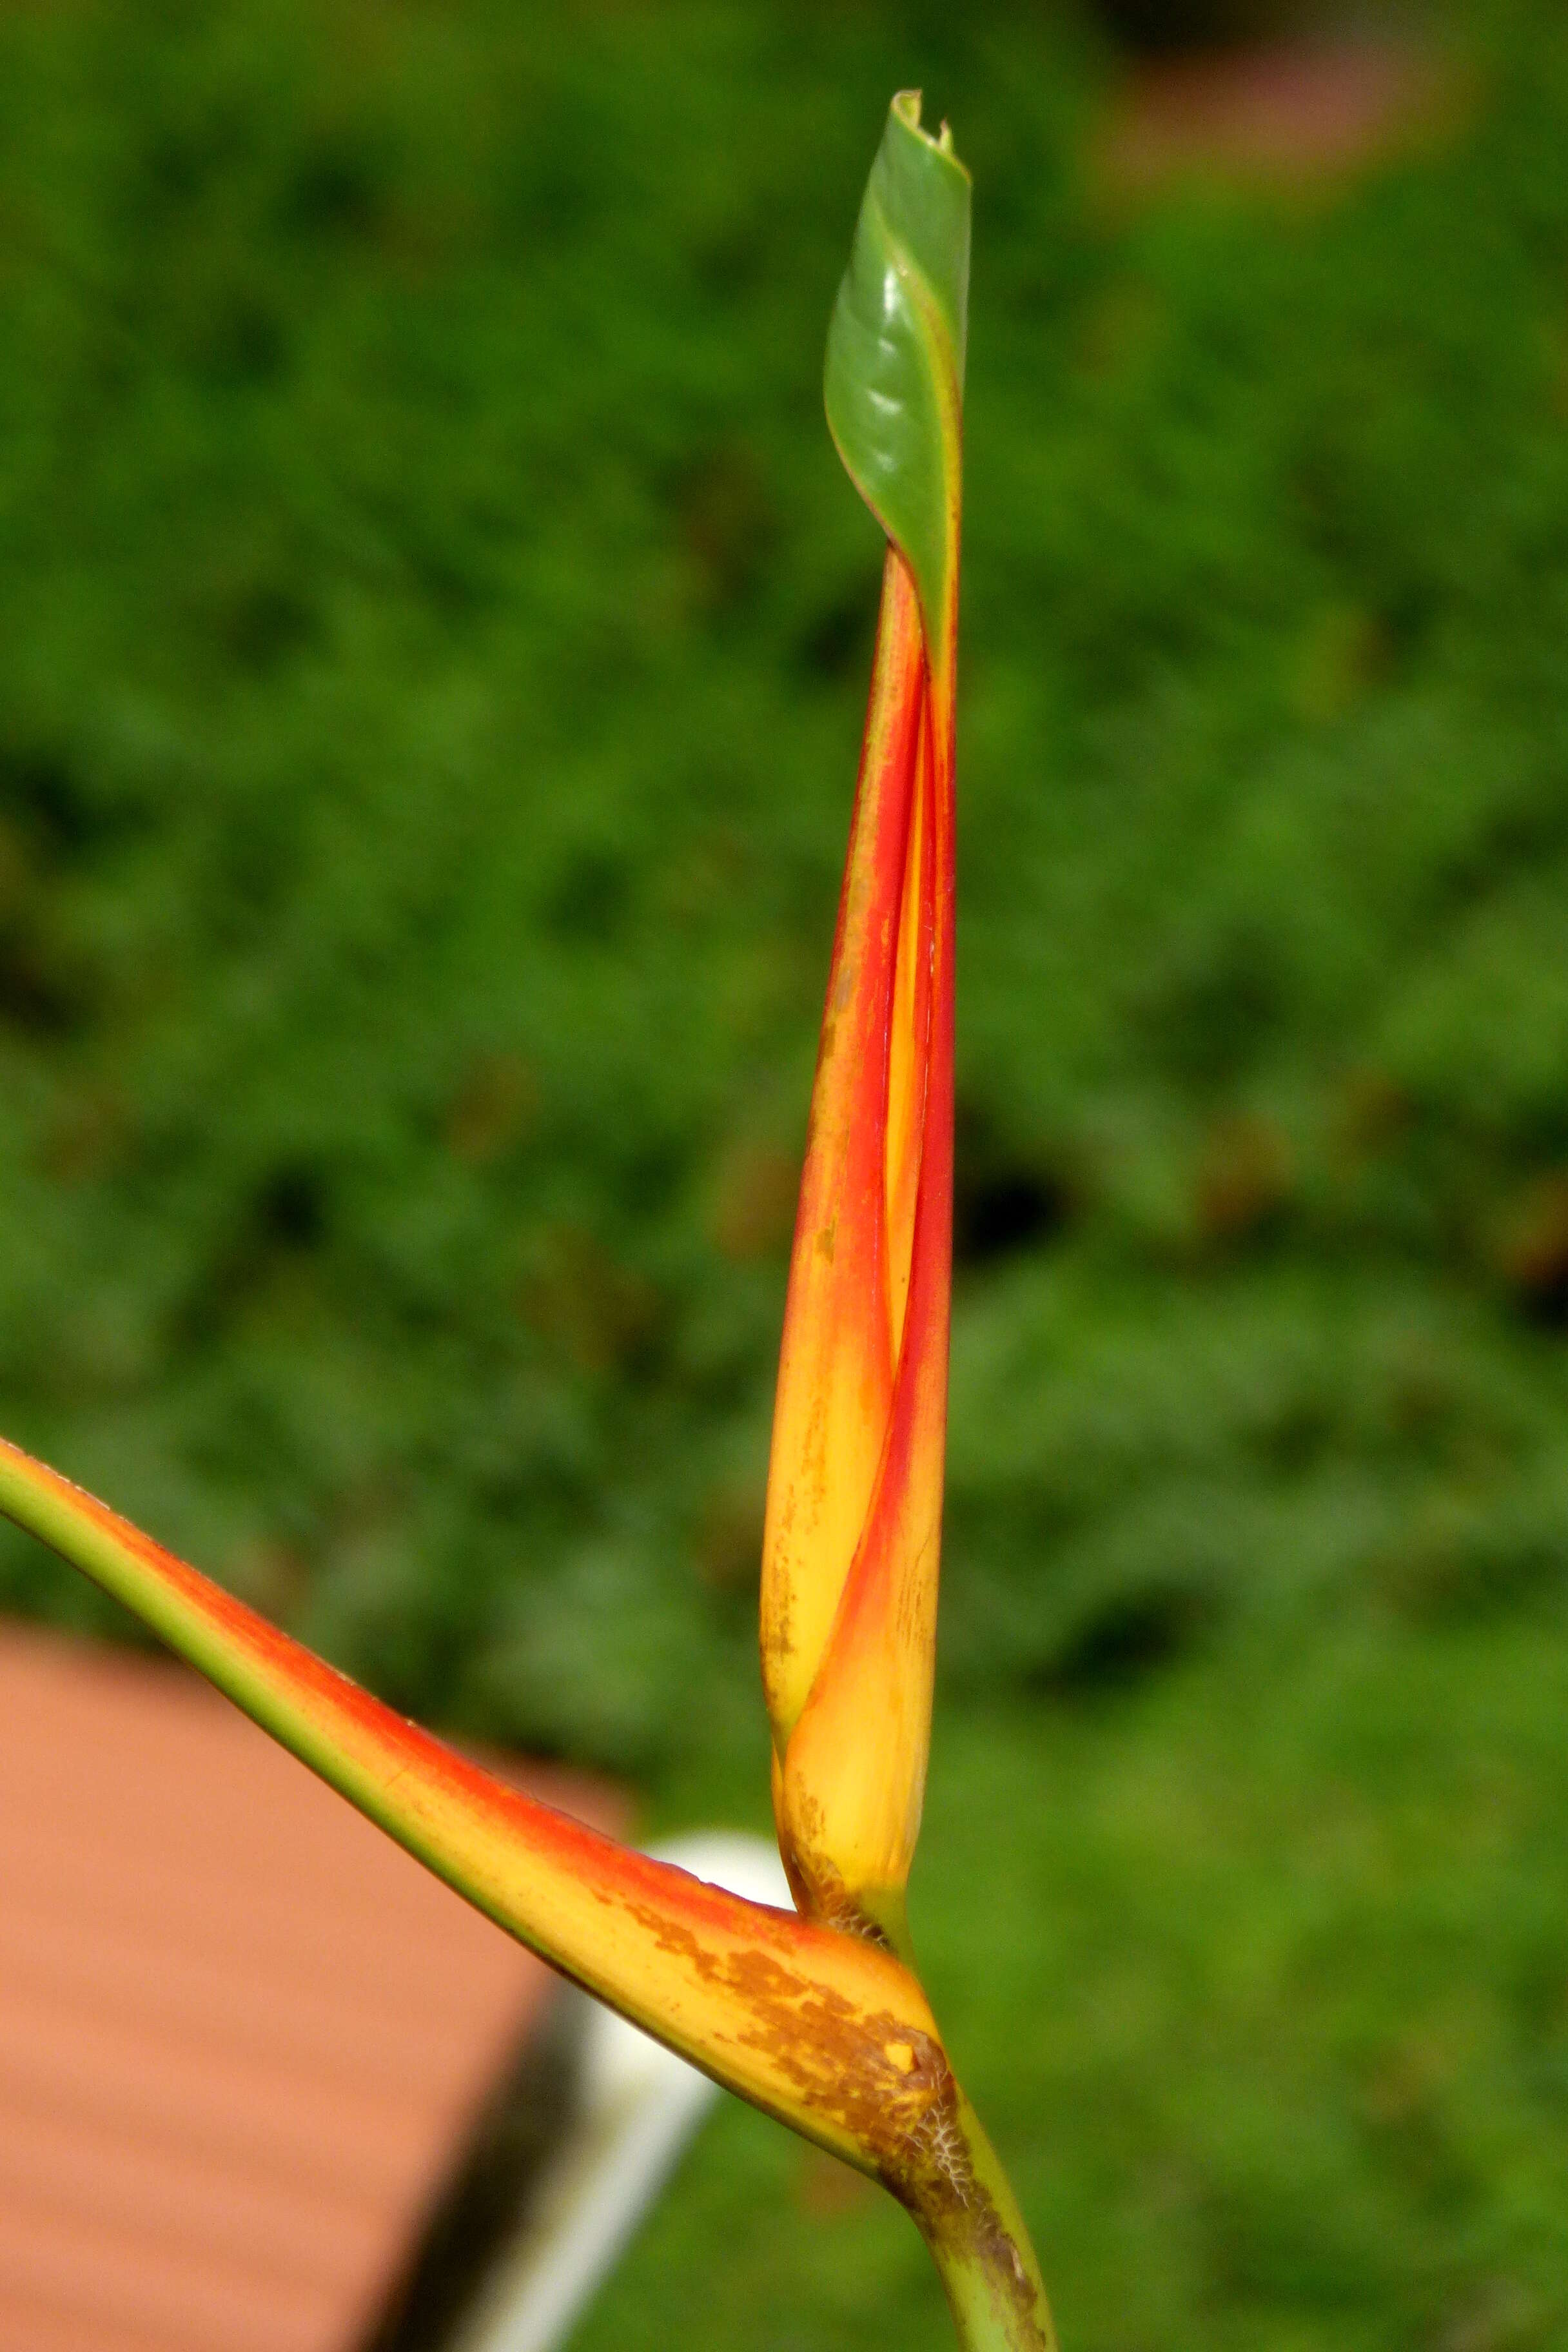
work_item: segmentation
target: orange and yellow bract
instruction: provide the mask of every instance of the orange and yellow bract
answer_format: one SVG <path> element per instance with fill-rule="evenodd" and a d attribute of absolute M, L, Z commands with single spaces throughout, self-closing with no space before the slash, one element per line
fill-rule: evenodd
<path fill-rule="evenodd" d="M 915 580 L 901 553 L 889 548 L 869 715 L 827 997 L 786 1309 L 764 1541 L 762 1615 L 763 1673 L 775 1740 L 775 1798 L 782 1852 L 804 1911 L 907 1948 L 902 1896 L 920 1823 L 930 1725 L 945 1427 L 952 1207 L 953 840 L 952 695 L 930 664 Z"/>

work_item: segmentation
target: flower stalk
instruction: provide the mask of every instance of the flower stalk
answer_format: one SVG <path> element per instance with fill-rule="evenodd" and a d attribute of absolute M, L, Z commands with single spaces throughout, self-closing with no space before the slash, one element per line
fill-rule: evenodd
<path fill-rule="evenodd" d="M 923 131 L 916 92 L 894 99 L 829 332 L 826 388 L 828 420 L 843 461 L 889 539 L 869 705 L 826 1010 L 787 1299 L 764 1537 L 761 1643 L 780 1845 L 798 1908 L 793 1914 L 748 1902 L 620 1845 L 494 1780 L 376 1700 L 68 1481 L 0 1440 L 0 1509 L 111 1592 L 273 1736 L 470 1901 L 549 1962 L 729 2088 L 884 2184 L 908 2208 L 932 2250 L 967 2352 L 1053 2352 L 1055 2340 L 1037 2264 L 1001 2167 L 952 2072 L 913 1964 L 904 1894 L 921 1817 L 930 1733 L 946 1407 L 952 1217 L 953 1015 L 953 735 L 969 181 L 948 136 Z"/>

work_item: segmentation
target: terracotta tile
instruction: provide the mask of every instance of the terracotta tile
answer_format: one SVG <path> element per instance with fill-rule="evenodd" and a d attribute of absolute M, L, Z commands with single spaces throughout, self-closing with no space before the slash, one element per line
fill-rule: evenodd
<path fill-rule="evenodd" d="M 485 2097 L 543 2011 L 549 1973 L 391 1844 L 204 1686 L 176 1668 L 9 1627 L 0 1632 L 0 2352 L 350 2352 L 374 2319 L 464 2149 Z M 514 1777 L 582 1817 L 616 1827 L 622 1809 L 613 1791 L 567 1776 L 519 1770 Z"/>

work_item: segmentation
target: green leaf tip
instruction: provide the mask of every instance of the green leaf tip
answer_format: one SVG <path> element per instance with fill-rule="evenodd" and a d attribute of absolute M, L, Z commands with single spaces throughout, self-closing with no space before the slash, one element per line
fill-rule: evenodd
<path fill-rule="evenodd" d="M 851 479 L 915 574 L 930 646 L 942 648 L 949 635 L 949 607 L 956 584 L 963 380 L 970 247 L 971 181 L 944 123 L 935 137 L 921 126 L 921 93 L 907 90 L 894 97 L 865 193 L 848 265 L 835 306 L 827 343 L 824 393 L 830 431 Z"/>

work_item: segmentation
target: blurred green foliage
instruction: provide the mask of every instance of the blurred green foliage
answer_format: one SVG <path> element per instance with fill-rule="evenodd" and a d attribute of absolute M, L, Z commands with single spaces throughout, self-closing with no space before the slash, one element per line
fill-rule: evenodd
<path fill-rule="evenodd" d="M 961 2008 L 974 1904 L 1013 1906 L 973 1992 L 975 2082 L 1024 2177 L 1079 2347 L 1357 2346 L 1501 2352 L 1563 2340 L 1537 2209 L 1563 2158 L 1562 1904 L 1533 1894 L 1547 1671 L 1561 1651 L 1568 1526 L 1568 39 L 1555 14 L 1488 18 L 1467 121 L 1445 142 L 1308 202 L 1189 189 L 1128 211 L 1098 192 L 1085 155 L 1109 61 L 1086 31 L 1039 9 L 332 0 L 0 10 L 0 1423 L 410 1710 L 642 1776 L 668 1813 L 763 1799 L 752 1608 L 789 1223 L 864 695 L 879 557 L 819 416 L 824 327 L 888 92 L 922 80 L 977 177 L 962 724 L 959 1261 L 942 1666 L 953 1730 L 938 1745 L 927 1943 Z M 700 2211 L 797 2163 L 762 2138 L 710 2167 L 661 2252 L 720 2313 Z M 1442 1859 L 1432 1819 L 1478 1709 L 1498 1782 L 1494 1849 Z M 18 1538 L 0 1546 L 7 1605 L 105 1628 L 109 1608 Z M 864 2341 L 873 2257 L 828 2283 L 767 2345 Z M 1399 2056 L 1400 1988 L 1449 1937 L 1433 2059 Z M 1544 2072 L 1484 2106 L 1504 2013 Z M 944 1807 L 1011 1852 L 1012 1897 L 973 1866 Z M 733 2246 L 736 2342 L 755 2343 L 756 2279 Z M 1352 1887 L 1316 1911 L 1296 1880 L 1334 1879 L 1344 1810 Z M 1480 2144 L 1455 2156 L 1437 2088 L 1451 2078 Z"/>
<path fill-rule="evenodd" d="M 1496 87 L 1463 143 L 1310 210 L 1192 198 L 1120 223 L 1094 204 L 1080 161 L 1094 57 L 1023 15 L 900 46 L 881 12 L 244 6 L 52 10 L 3 18 L 0 325 L 0 1395 L 9 1424 L 405 1703 L 449 1721 L 646 1770 L 704 1725 L 691 1696 L 742 1684 L 782 1276 L 875 596 L 876 535 L 840 479 L 818 415 L 822 328 L 884 82 L 907 60 L 960 119 L 980 186 L 966 586 L 961 1186 L 947 1672 L 975 1687 L 1023 1686 L 1170 1648 L 1236 1612 L 1379 1590 L 1418 1611 L 1552 1577 L 1561 1560 L 1568 1250 L 1568 334 L 1563 39 Z M 26 1606 L 96 1608 L 18 1542 L 4 1553 L 5 1591 Z"/>

